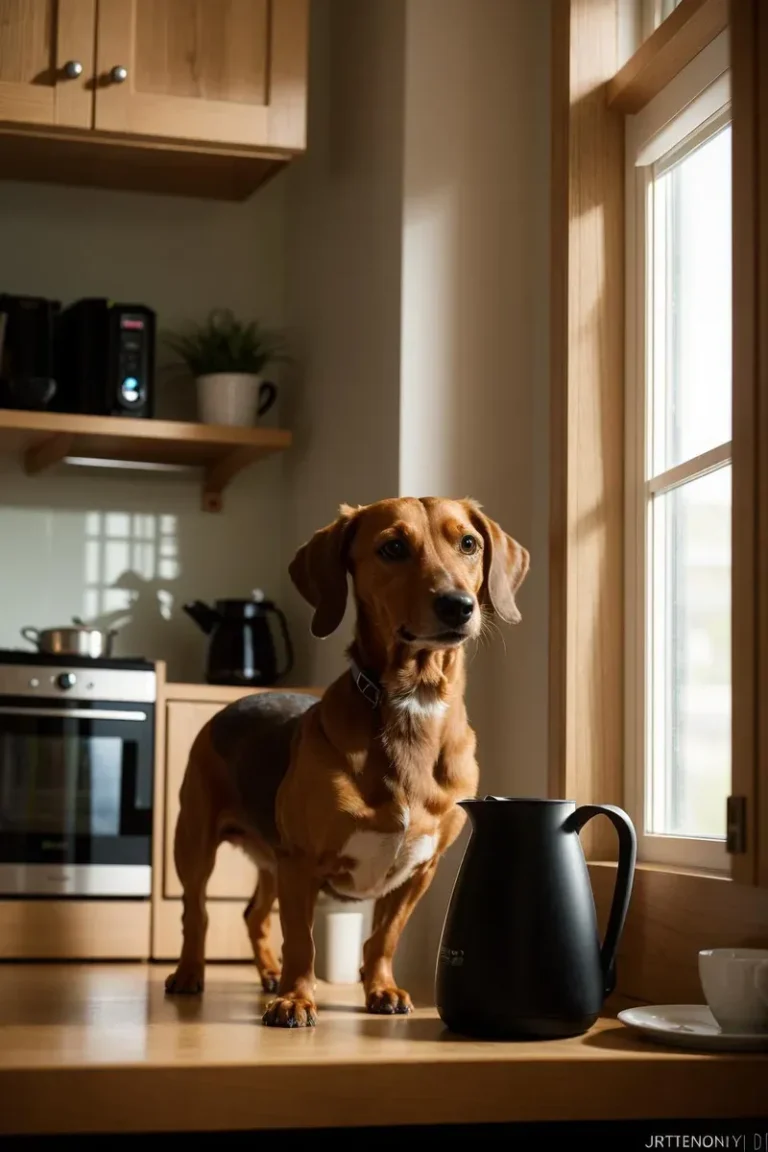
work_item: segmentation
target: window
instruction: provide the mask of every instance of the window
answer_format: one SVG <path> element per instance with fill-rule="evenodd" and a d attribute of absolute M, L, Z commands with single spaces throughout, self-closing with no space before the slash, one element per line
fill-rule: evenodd
<path fill-rule="evenodd" d="M 641 0 L 644 38 L 648 36 L 665 21 L 678 5 L 681 0 Z"/>
<path fill-rule="evenodd" d="M 731 138 L 727 32 L 714 41 L 636 116 L 627 118 L 627 247 L 626 560 L 626 795 L 638 830 L 641 859 L 659 863 L 726 871 L 726 801 L 731 789 L 731 247 Z"/>

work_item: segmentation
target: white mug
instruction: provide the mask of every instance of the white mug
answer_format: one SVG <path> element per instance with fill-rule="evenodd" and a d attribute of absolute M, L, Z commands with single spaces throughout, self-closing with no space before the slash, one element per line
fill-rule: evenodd
<path fill-rule="evenodd" d="M 362 959 L 363 927 L 363 913 L 355 910 L 323 911 L 316 916 L 314 933 L 316 949 L 315 969 L 318 979 L 335 984 L 354 984 L 359 982 Z"/>
<path fill-rule="evenodd" d="M 734 948 L 706 949 L 699 952 L 699 974 L 705 998 L 713 1016 L 724 1033 L 768 1033 L 768 949 Z"/>

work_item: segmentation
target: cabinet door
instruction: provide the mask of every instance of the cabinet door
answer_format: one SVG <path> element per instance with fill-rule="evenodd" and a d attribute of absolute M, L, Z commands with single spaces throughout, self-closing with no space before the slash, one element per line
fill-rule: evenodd
<path fill-rule="evenodd" d="M 99 0 L 97 39 L 98 81 L 95 104 L 96 129 L 129 134 L 300 151 L 305 143 L 308 0 Z"/>
<path fill-rule="evenodd" d="M 165 807 L 164 896 L 170 898 L 182 896 L 182 889 L 174 863 L 174 836 L 179 810 L 179 791 L 184 775 L 190 750 L 195 739 L 202 728 L 224 705 L 214 703 L 171 702 L 167 705 L 166 724 L 166 772 Z M 214 871 L 208 885 L 208 898 L 242 898 L 247 901 L 253 894 L 257 876 L 256 868 L 240 849 L 226 843 L 219 847 Z"/>
<path fill-rule="evenodd" d="M 5 122 L 84 128 L 92 128 L 93 108 L 94 40 L 96 0 L 0 0 L 0 119 Z"/>

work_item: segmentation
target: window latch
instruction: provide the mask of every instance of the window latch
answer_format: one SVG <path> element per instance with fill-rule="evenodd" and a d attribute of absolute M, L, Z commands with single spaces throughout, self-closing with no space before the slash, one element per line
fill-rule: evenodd
<path fill-rule="evenodd" d="M 746 796 L 729 796 L 727 800 L 727 821 L 726 852 L 731 855 L 744 854 L 747 850 L 747 822 L 746 818 L 747 806 Z"/>

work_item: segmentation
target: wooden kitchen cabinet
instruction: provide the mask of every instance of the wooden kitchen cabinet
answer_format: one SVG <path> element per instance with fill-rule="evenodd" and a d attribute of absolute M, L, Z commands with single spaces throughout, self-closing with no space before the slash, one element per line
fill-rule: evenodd
<path fill-rule="evenodd" d="M 173 843 L 179 808 L 179 793 L 192 743 L 204 725 L 219 711 L 232 701 L 251 694 L 253 690 L 194 684 L 166 683 L 164 664 L 158 662 L 156 669 L 158 681 L 153 832 L 153 864 L 151 958 L 171 962 L 178 960 L 181 946 L 182 890 L 173 859 Z M 253 893 L 258 871 L 239 848 L 223 843 L 218 850 L 215 868 L 208 886 L 207 899 L 208 927 L 206 954 L 209 960 L 252 960 L 252 950 L 242 915 Z M 274 949 L 279 952 L 282 943 L 279 918 L 276 911 L 272 917 L 271 937 Z M 323 689 L 290 688 L 320 696 Z"/>
<path fill-rule="evenodd" d="M 14 124 L 91 129 L 93 94 L 90 88 L 94 70 L 94 33 L 96 17 L 96 0 L 0 0 L 0 121 Z"/>
<path fill-rule="evenodd" d="M 243 200 L 305 147 L 309 20 L 308 0 L 0 0 L 0 170 L 5 178 Z"/>
<path fill-rule="evenodd" d="M 182 887 L 175 868 L 173 851 L 175 830 L 179 811 L 179 792 L 186 768 L 189 752 L 196 737 L 203 727 L 224 706 L 220 703 L 177 701 L 166 704 L 166 806 L 165 810 L 163 895 L 167 898 L 181 897 Z M 240 849 L 226 843 L 218 848 L 215 868 L 208 885 L 208 898 L 239 899 L 247 902 L 253 894 L 257 877 L 256 868 Z"/>
<path fill-rule="evenodd" d="M 181 948 L 182 891 L 173 860 L 173 843 L 179 808 L 179 791 L 193 741 L 205 723 L 228 703 L 248 693 L 199 685 L 170 684 L 166 682 L 164 665 L 158 665 L 158 703 L 156 717 L 156 746 L 153 833 L 153 868 L 151 958 L 171 962 L 178 960 Z M 224 843 L 218 850 L 216 865 L 208 886 L 207 909 L 209 923 L 205 954 L 209 960 L 251 960 L 252 952 L 242 914 L 254 890 L 257 874 L 255 867 L 239 850 Z M 275 931 L 279 933 L 279 918 L 275 915 Z"/>
<path fill-rule="evenodd" d="M 305 115 L 307 35 L 307 0 L 99 0 L 96 59 L 95 128 L 100 131 L 288 150 L 303 149 L 305 141 Z"/>

